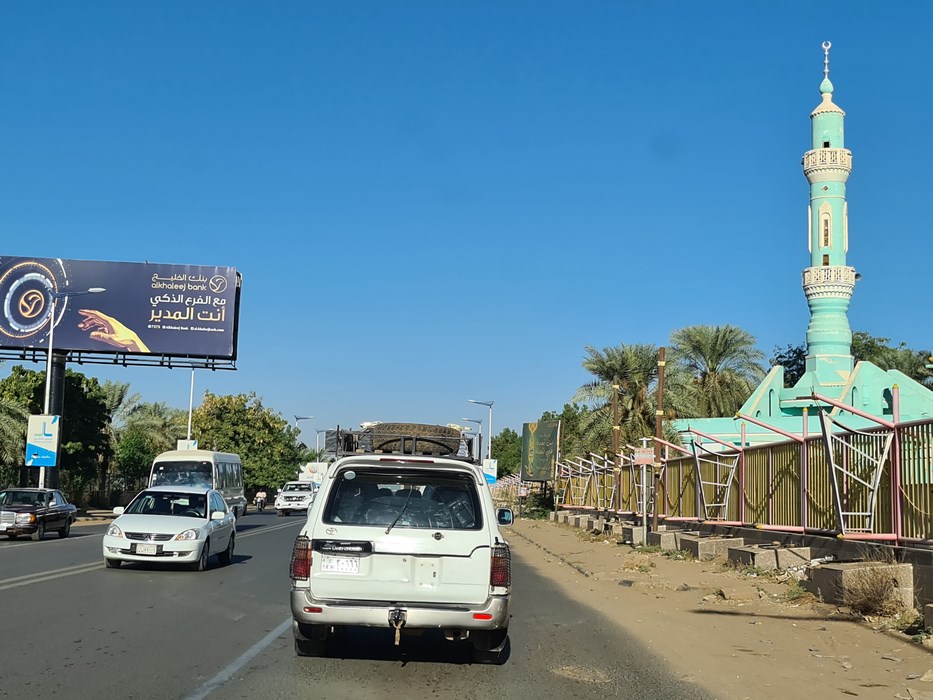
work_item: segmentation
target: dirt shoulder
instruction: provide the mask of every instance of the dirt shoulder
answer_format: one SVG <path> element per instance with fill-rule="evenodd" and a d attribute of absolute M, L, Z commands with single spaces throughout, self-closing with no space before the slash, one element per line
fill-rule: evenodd
<path fill-rule="evenodd" d="M 599 611 L 662 657 L 680 677 L 693 681 L 723 699 L 800 698 L 810 696 L 933 700 L 933 657 L 927 647 L 898 632 L 875 628 L 869 623 L 854 620 L 846 610 L 820 603 L 809 596 L 788 600 L 789 584 L 729 567 L 722 561 L 677 560 L 659 553 L 639 553 L 631 546 L 617 544 L 614 539 L 596 538 L 568 526 L 542 521 L 518 520 L 508 534 L 515 553 L 564 588 L 571 597 Z"/>

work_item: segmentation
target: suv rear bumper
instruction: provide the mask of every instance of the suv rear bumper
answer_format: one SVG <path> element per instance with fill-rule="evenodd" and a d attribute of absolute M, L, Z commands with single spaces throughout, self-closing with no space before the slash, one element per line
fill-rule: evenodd
<path fill-rule="evenodd" d="M 402 610 L 405 614 L 405 628 L 416 629 L 442 629 L 487 630 L 506 629 L 509 624 L 509 596 L 491 596 L 481 605 L 456 605 L 434 606 L 418 603 L 369 601 L 354 603 L 315 599 L 309 589 L 291 589 L 290 602 L 294 622 L 293 627 L 296 637 L 301 637 L 297 623 L 328 626 L 335 625 L 381 627 L 390 628 L 389 615 L 391 611 Z M 321 612 L 310 612 L 307 608 L 319 608 Z"/>

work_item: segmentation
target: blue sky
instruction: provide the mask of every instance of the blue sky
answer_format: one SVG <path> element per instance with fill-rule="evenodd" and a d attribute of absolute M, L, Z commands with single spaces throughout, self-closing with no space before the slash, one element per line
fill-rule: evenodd
<path fill-rule="evenodd" d="M 581 366 L 585 348 L 640 342 L 664 344 L 674 329 L 695 324 L 734 324 L 751 331 L 769 357 L 775 345 L 803 342 L 808 316 L 799 276 L 807 263 L 807 188 L 799 162 L 809 145 L 809 112 L 819 103 L 823 40 L 830 40 L 835 100 L 847 113 L 846 140 L 855 161 L 848 187 L 851 263 L 862 275 L 849 309 L 852 327 L 921 349 L 930 347 L 928 189 L 932 145 L 929 4 L 543 1 L 437 2 L 224 2 L 11 2 L 0 4 L 0 231 L 3 255 L 235 266 L 243 275 L 238 371 L 196 373 L 196 394 L 254 392 L 283 416 L 314 415 L 301 428 L 312 445 L 315 429 L 381 419 L 444 423 L 488 416 L 466 399 L 493 400 L 495 433 L 559 409 L 589 377 Z M 82 367 L 91 376 L 129 382 L 145 399 L 187 408 L 190 374 L 184 369 Z"/>

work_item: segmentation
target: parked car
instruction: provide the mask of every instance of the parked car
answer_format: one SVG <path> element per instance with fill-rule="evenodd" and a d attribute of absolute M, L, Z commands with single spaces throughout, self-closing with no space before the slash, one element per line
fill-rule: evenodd
<path fill-rule="evenodd" d="M 12 540 L 21 535 L 30 535 L 37 541 L 43 539 L 48 531 L 56 531 L 60 538 L 68 537 L 72 525 L 76 519 L 77 508 L 66 500 L 60 490 L 40 488 L 10 488 L 0 492 L 0 534 L 4 534 Z"/>
<path fill-rule="evenodd" d="M 118 517 L 112 522 L 103 538 L 102 551 L 107 568 L 117 568 L 124 562 L 171 563 L 187 564 L 192 570 L 201 571 L 207 568 L 209 557 L 216 554 L 223 565 L 232 563 L 235 541 L 235 517 L 219 491 L 197 487 L 178 487 L 165 486 L 149 488 L 139 493 L 126 508 L 116 507 L 113 511 Z"/>
<path fill-rule="evenodd" d="M 290 569 L 292 584 L 290 598 L 296 654 L 303 656 L 322 655 L 328 638 L 341 627 L 361 626 L 393 629 L 397 645 L 404 630 L 441 629 L 448 640 L 471 640 L 477 662 L 501 664 L 506 660 L 511 588 L 510 550 L 498 527 L 512 523 L 512 511 L 495 508 L 481 467 L 452 459 L 383 454 L 345 457 L 330 466 L 294 547 Z"/>
<path fill-rule="evenodd" d="M 294 511 L 307 511 L 314 499 L 315 494 L 313 482 L 307 481 L 288 481 L 280 490 L 275 499 L 274 506 L 279 517 L 290 515 Z"/>

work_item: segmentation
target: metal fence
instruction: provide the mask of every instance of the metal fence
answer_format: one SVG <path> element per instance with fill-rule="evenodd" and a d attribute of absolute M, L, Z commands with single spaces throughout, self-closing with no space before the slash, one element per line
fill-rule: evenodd
<path fill-rule="evenodd" d="M 933 543 L 933 419 L 906 423 L 891 421 L 865 431 L 841 428 L 814 435 L 714 453 L 694 445 L 690 452 L 664 442 L 656 496 L 659 516 L 668 519 L 691 519 L 753 525 L 767 529 L 835 533 L 847 538 Z M 632 465 L 632 454 L 623 451 L 615 459 L 597 455 L 558 461 L 555 474 L 555 499 L 559 506 L 625 513 L 642 513 L 643 480 L 651 491 L 651 473 L 646 479 Z"/>

